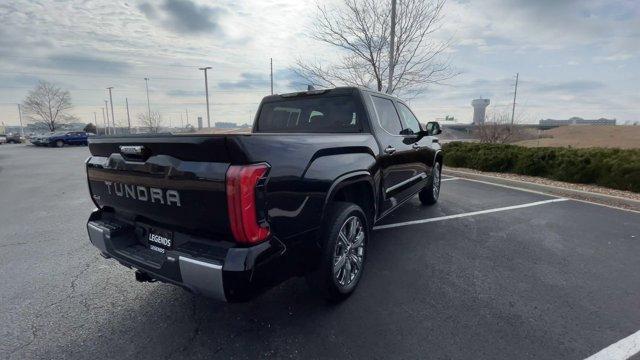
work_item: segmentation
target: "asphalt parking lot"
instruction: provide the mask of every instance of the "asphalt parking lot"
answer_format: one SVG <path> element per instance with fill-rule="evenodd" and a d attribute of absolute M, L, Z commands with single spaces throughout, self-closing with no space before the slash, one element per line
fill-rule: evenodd
<path fill-rule="evenodd" d="M 423 208 L 416 198 L 380 223 L 370 242 L 367 267 L 358 291 L 346 302 L 330 306 L 310 292 L 302 279 L 292 279 L 248 304 L 225 304 L 198 297 L 169 284 L 140 284 L 134 281 L 133 271 L 100 257 L 88 240 L 84 224 L 93 206 L 88 196 L 83 163 L 88 154 L 87 147 L 40 148 L 23 145 L 1 145 L 0 150 L 0 353 L 2 359 L 210 358 L 392 359 L 583 359 L 640 330 L 640 214 L 450 177 L 444 182 L 439 204 Z"/>

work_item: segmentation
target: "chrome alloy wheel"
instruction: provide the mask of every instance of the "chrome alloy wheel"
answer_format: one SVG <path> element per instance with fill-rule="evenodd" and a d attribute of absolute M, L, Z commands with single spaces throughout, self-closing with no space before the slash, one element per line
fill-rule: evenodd
<path fill-rule="evenodd" d="M 433 197 L 434 199 L 438 199 L 441 183 L 441 173 L 440 164 L 436 162 L 436 166 L 433 170 L 433 184 L 432 188 L 433 192 Z"/>
<path fill-rule="evenodd" d="M 350 216 L 343 224 L 338 234 L 338 238 L 334 254 L 334 265 L 333 269 L 335 278 L 338 284 L 342 287 L 346 287 L 350 285 L 359 274 L 362 268 L 364 256 L 365 232 L 359 217 L 355 216 Z"/>

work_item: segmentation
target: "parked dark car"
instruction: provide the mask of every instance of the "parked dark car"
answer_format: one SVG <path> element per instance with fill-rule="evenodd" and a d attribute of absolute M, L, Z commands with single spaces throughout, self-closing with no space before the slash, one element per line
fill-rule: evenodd
<path fill-rule="evenodd" d="M 436 137 L 440 132 L 439 123 L 432 122 L 423 127 L 406 104 L 395 97 L 357 88 L 335 88 L 264 97 L 260 105 L 251 134 L 169 135 L 114 137 L 97 137 L 89 140 L 90 157 L 86 163 L 90 194 L 97 208 L 90 216 L 87 226 L 90 240 L 105 258 L 113 258 L 125 266 L 136 269 L 136 279 L 141 282 L 157 280 L 179 285 L 196 293 L 228 301 L 243 301 L 293 276 L 306 276 L 309 283 L 329 300 L 342 300 L 354 291 L 364 270 L 370 232 L 374 224 L 417 194 L 424 205 L 434 204 L 438 199 L 443 155 Z"/>
<path fill-rule="evenodd" d="M 21 143 L 25 140 L 24 139 L 19 133 L 10 133 L 6 135 L 6 142 L 9 143 L 16 144 Z"/>
<path fill-rule="evenodd" d="M 62 132 L 54 133 L 47 135 L 37 135 L 31 138 L 31 143 L 37 146 L 48 146 L 63 147 L 67 145 L 88 145 L 89 133 L 82 131 L 73 131 L 69 132 Z"/>

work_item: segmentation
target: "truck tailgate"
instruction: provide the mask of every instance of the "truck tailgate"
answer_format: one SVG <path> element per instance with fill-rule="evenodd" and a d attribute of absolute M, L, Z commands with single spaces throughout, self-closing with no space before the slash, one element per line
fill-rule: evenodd
<path fill-rule="evenodd" d="M 225 186 L 225 177 L 230 161 L 224 136 L 189 137 L 175 136 L 154 136 L 156 137 L 106 138 L 92 139 L 89 147 L 92 155 L 87 161 L 87 174 L 91 195 L 96 205 L 105 210 L 112 211 L 118 216 L 132 222 L 140 222 L 169 227 L 212 237 L 222 237 L 230 233 Z"/>

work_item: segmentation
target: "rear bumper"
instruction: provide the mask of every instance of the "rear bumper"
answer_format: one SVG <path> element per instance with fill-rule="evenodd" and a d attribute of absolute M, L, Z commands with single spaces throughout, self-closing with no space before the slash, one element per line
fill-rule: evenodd
<path fill-rule="evenodd" d="M 149 275 L 153 279 L 181 286 L 194 293 L 218 300 L 234 302 L 247 300 L 291 276 L 286 265 L 286 248 L 278 239 L 274 238 L 252 247 L 237 248 L 234 243 L 196 238 L 187 238 L 186 242 L 182 233 L 173 235 L 182 239 L 180 243 L 176 242 L 173 250 L 166 250 L 164 254 L 148 249 L 140 240 L 139 227 L 104 216 L 101 210 L 96 210 L 91 216 L 87 224 L 87 229 L 91 243 L 107 258 L 113 258 L 125 266 L 136 269 Z"/>

